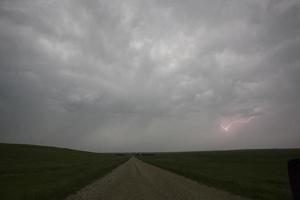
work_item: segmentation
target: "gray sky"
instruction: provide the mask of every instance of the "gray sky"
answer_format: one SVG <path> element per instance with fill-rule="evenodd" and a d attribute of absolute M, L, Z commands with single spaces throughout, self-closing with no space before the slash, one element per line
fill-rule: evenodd
<path fill-rule="evenodd" d="M 125 1 L 106 1 L 2 0 L 0 6 L 0 142 L 28 143 L 59 146 L 96 151 L 175 151 L 250 148 L 275 148 L 300 147 L 300 1 L 254 0 L 244 1 L 200 0 L 148 1 L 133 0 Z M 230 130 L 226 132 L 220 125 L 230 126 Z"/>

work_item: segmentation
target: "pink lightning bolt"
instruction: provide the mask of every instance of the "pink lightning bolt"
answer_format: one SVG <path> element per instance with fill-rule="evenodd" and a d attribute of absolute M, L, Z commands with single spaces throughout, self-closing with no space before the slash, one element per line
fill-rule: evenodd
<path fill-rule="evenodd" d="M 243 124 L 248 123 L 256 117 L 254 116 L 250 116 L 250 117 L 237 120 L 234 120 L 225 125 L 222 122 L 220 125 L 222 129 L 226 132 L 229 132 L 231 129 L 233 125 L 238 124 Z"/>

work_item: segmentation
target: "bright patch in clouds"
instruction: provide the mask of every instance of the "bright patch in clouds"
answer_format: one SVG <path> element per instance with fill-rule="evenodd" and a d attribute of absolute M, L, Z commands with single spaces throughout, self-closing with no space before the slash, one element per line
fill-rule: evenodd
<path fill-rule="evenodd" d="M 223 131 L 227 132 L 231 132 L 234 128 L 240 127 L 241 125 L 250 123 L 254 118 L 255 120 L 255 116 L 252 116 L 248 117 L 242 117 L 234 119 L 228 120 L 226 120 L 220 123 L 220 127 L 221 127 Z"/>

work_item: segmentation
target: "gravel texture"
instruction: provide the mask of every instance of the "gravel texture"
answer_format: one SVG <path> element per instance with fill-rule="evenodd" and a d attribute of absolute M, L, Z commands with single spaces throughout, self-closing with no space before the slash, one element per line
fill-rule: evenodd
<path fill-rule="evenodd" d="M 203 185 L 191 180 L 143 162 L 133 157 L 125 163 L 118 167 L 111 173 L 89 185 L 80 190 L 75 194 L 68 197 L 64 200 L 246 200 L 246 198 L 231 194 L 225 191 L 218 190 L 214 188 Z"/>

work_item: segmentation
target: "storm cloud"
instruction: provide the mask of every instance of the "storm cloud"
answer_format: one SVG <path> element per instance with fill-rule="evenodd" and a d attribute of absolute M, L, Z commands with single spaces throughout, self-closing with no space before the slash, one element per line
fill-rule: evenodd
<path fill-rule="evenodd" d="M 0 8 L 0 142 L 28 143 L 59 146 L 103 152 L 120 151 L 177 151 L 248 148 L 283 148 L 300 147 L 300 4 L 298 0 L 278 1 L 271 0 L 231 1 L 208 0 L 204 1 L 193 0 L 181 1 L 141 1 L 137 0 L 119 1 L 67 1 L 31 0 L 25 1 L 1 0 Z M 241 125 L 229 134 L 221 130 L 220 123 L 224 120 L 250 116 L 256 116 L 250 123 Z"/>

